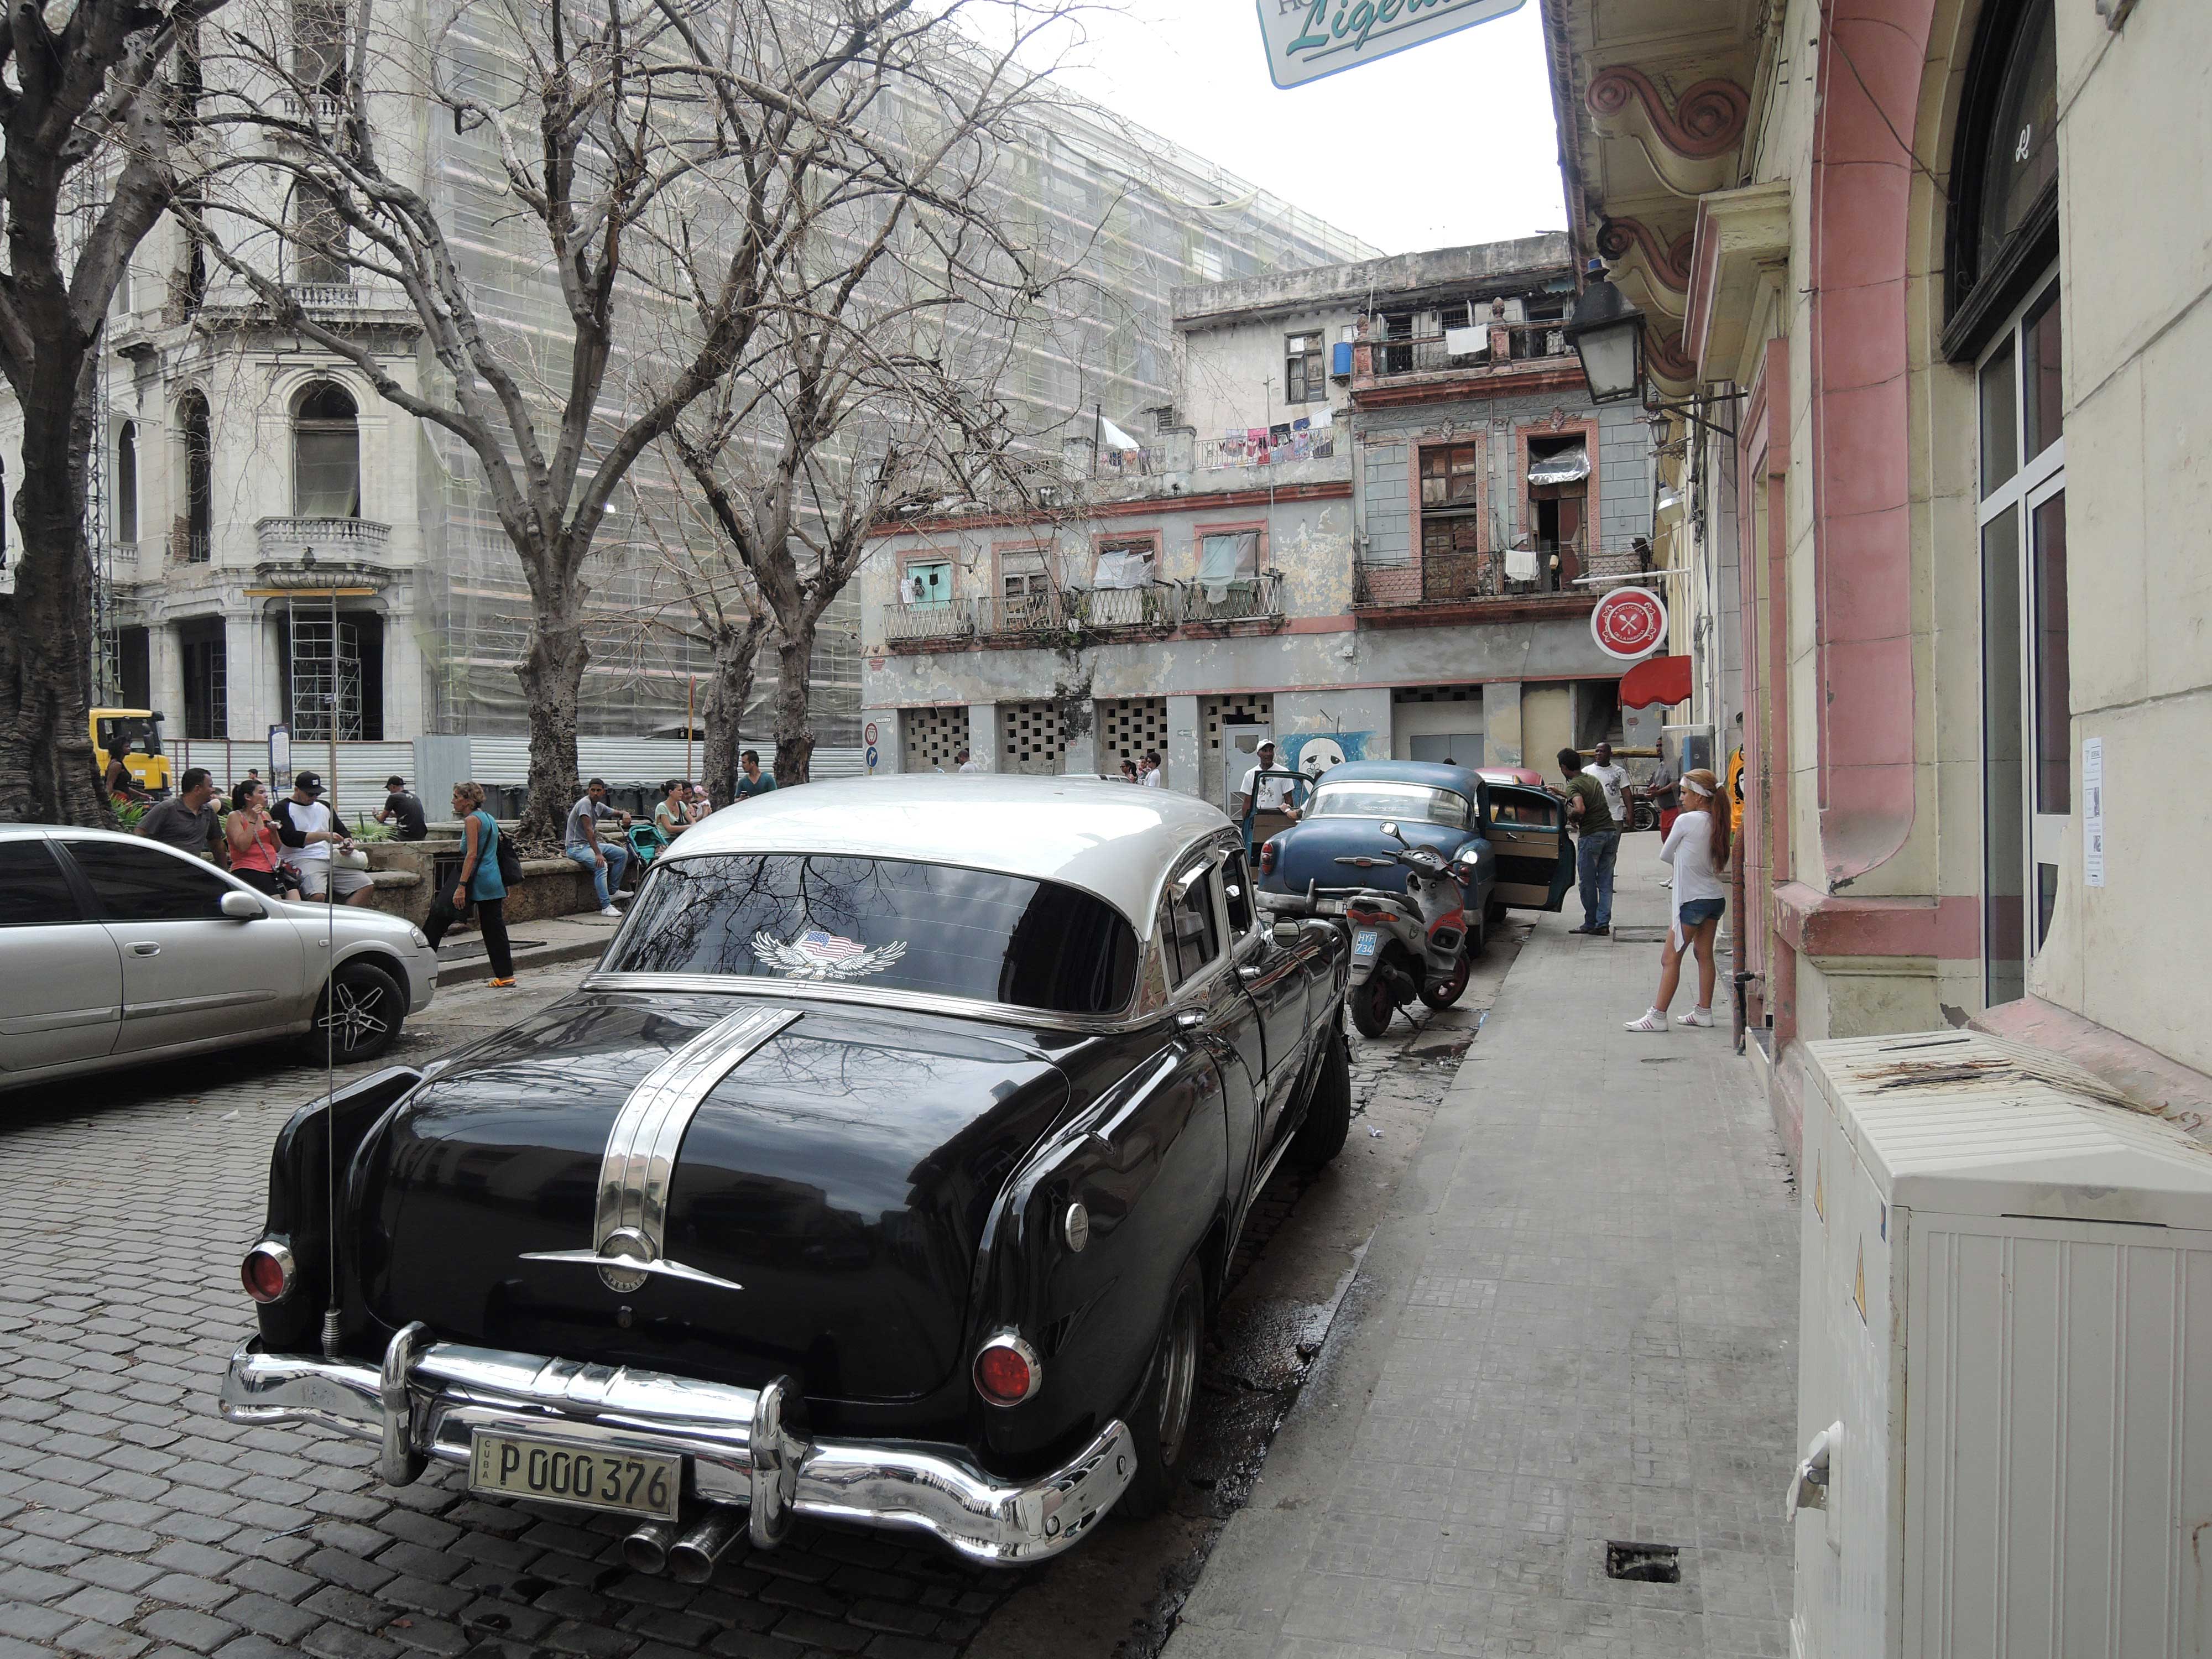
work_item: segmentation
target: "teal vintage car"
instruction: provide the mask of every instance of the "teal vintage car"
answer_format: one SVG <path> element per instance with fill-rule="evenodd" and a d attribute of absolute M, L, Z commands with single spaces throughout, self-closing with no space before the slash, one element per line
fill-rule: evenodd
<path fill-rule="evenodd" d="M 1469 951 L 1478 952 L 1510 908 L 1558 911 L 1574 881 L 1575 860 L 1562 799 L 1540 786 L 1496 781 L 1469 768 L 1423 762 L 1388 760 L 1346 762 L 1312 781 L 1296 822 L 1265 837 L 1255 850 L 1259 887 L 1264 896 L 1308 898 L 1321 914 L 1340 913 L 1344 892 L 1358 887 L 1402 892 L 1404 868 L 1379 856 L 1396 848 L 1381 826 L 1393 821 L 1410 842 L 1436 847 L 1449 860 L 1463 889 Z M 1374 858 L 1367 866 L 1342 860 Z"/>

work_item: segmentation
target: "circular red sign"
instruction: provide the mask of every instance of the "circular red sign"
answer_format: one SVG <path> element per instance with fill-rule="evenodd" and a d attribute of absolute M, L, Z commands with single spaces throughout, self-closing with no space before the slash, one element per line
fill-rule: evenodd
<path fill-rule="evenodd" d="M 1632 660 L 1643 658 L 1665 641 L 1669 623 L 1665 605 L 1656 594 L 1639 587 L 1622 587 L 1607 593 L 1600 599 L 1591 616 L 1591 632 L 1600 648 L 1616 659 Z"/>

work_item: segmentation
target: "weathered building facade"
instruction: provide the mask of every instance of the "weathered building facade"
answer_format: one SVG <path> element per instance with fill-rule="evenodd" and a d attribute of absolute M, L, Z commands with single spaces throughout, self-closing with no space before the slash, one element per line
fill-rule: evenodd
<path fill-rule="evenodd" d="M 2212 721 L 2212 607 L 2204 514 L 2212 280 L 2202 123 L 2175 126 L 2176 112 L 2200 107 L 2212 17 L 2203 6 L 2111 0 L 1738 0 L 1688 8 L 1665 0 L 1545 0 L 1573 237 L 1644 314 L 1650 381 L 1686 414 L 1662 421 L 1662 538 L 1695 573 L 1677 647 L 1742 672 L 1749 1008 L 1784 1136 L 1796 1150 L 1806 1096 L 1807 1039 L 1980 1025 L 2060 1048 L 2158 1108 L 2212 1105 L 2212 1029 L 2197 950 L 2207 907 L 2182 872 L 2208 796 L 2192 759 Z M 1727 727 L 1735 712 L 1701 691 L 1701 707 Z"/>
<path fill-rule="evenodd" d="M 137 248 L 100 342 L 89 519 L 107 653 L 96 674 L 101 699 L 162 710 L 170 739 L 254 739 L 281 720 L 305 738 L 373 742 L 435 732 L 509 738 L 526 731 L 529 714 L 514 670 L 528 648 L 531 609 L 524 577 L 472 452 L 458 438 L 382 404 L 361 373 L 289 329 L 178 222 L 164 218 Z M 1060 100 L 1045 125 L 1007 131 L 991 177 L 1006 222 L 1039 252 L 1074 264 L 1089 301 L 1080 313 L 1015 343 L 1000 392 L 1020 431 L 1049 430 L 1101 398 L 1120 406 L 1166 397 L 1171 376 L 1168 296 L 1177 283 L 1334 262 L 1370 252 L 1365 244 L 1158 137 Z M 506 198 L 494 129 L 451 120 L 404 45 L 374 59 L 374 106 L 405 171 L 447 226 L 486 327 L 509 362 L 542 368 L 566 350 L 567 302 L 544 249 Z M 592 599 L 580 726 L 586 735 L 631 738 L 682 732 L 693 679 L 712 667 L 660 547 L 684 516 L 667 510 L 642 523 L 626 489 L 603 527 L 586 574 Z M 314 210 L 277 171 L 230 166 L 222 185 L 252 211 L 209 210 L 234 251 L 285 284 L 320 323 L 367 337 L 384 368 L 406 386 L 437 374 L 405 294 L 356 264 L 332 215 Z M 844 602 L 824 620 L 812 666 L 817 738 L 850 746 L 858 734 L 858 619 Z M 379 23 L 402 41 L 433 35 L 473 76 L 514 76 L 514 47 L 492 14 L 465 12 L 441 32 L 426 11 L 403 8 Z M 0 393 L 0 486 L 21 470 L 12 400 Z M 557 418 L 561 373 L 522 373 L 546 422 Z M 655 501 L 672 493 L 657 455 L 632 474 Z M 203 68 L 210 88 L 246 71 L 211 53 Z M 267 137 L 223 127 L 241 157 Z M 773 652 L 765 657 L 755 705 L 773 688 Z M 643 325 L 623 337 L 625 352 L 646 351 Z M 280 106 L 296 119 L 306 106 L 289 92 Z"/>
<path fill-rule="evenodd" d="M 1651 505 L 1648 433 L 1642 412 L 1593 409 L 1561 328 L 1574 291 L 1565 238 L 1555 235 L 1182 289 L 1173 296 L 1179 386 L 1168 407 L 1115 411 L 1070 447 L 1062 499 L 1040 517 L 950 516 L 887 532 L 863 580 L 865 736 L 878 771 L 945 767 L 963 747 L 992 769 L 1114 773 L 1123 757 L 1158 750 L 1170 786 L 1224 800 L 1263 732 L 1277 739 L 1282 762 L 1315 771 L 1341 759 L 1403 757 L 1548 769 L 1559 746 L 1605 736 L 1615 721 L 1619 664 L 1597 649 L 1588 624 L 1598 575 L 1636 569 L 1647 559 Z"/>

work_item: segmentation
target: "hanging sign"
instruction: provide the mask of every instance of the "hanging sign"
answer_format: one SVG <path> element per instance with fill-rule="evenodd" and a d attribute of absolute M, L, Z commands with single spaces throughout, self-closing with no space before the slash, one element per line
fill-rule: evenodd
<path fill-rule="evenodd" d="M 1620 660 L 1638 660 L 1664 642 L 1669 627 L 1667 609 L 1658 595 L 1641 587 L 1621 587 L 1604 594 L 1591 614 L 1590 627 L 1595 643 L 1608 655 Z"/>
<path fill-rule="evenodd" d="M 1271 77 L 1277 87 L 1287 89 L 1519 10 L 1526 0 L 1256 0 Z"/>
<path fill-rule="evenodd" d="M 291 729 L 289 725 L 281 723 L 270 726 L 268 734 L 268 744 L 270 782 L 289 781 L 293 771 L 291 755 Z"/>

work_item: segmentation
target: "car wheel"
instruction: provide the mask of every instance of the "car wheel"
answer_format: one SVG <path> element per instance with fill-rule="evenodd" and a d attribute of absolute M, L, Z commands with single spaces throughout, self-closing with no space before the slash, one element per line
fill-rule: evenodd
<path fill-rule="evenodd" d="M 385 1052 L 398 1037 L 407 1012 L 407 998 L 392 973 L 369 962 L 354 961 L 341 964 L 333 973 L 318 1005 L 314 1024 L 303 1044 L 312 1062 L 329 1058 L 339 1064 L 356 1064 L 373 1060 Z"/>
<path fill-rule="evenodd" d="M 1353 1024 L 1362 1035 L 1370 1038 L 1380 1037 L 1389 1026 L 1396 1007 L 1388 976 L 1379 968 L 1364 986 L 1353 988 L 1348 997 Z"/>
<path fill-rule="evenodd" d="M 1186 1263 L 1171 1291 L 1149 1373 L 1129 1419 L 1138 1467 L 1117 1507 L 1135 1520 L 1149 1517 L 1164 1508 L 1182 1482 L 1190 1443 L 1189 1430 L 1195 1409 L 1206 1323 L 1205 1295 L 1196 1259 Z"/>
<path fill-rule="evenodd" d="M 1297 1130 L 1287 1158 L 1301 1169 L 1311 1170 L 1323 1167 L 1340 1153 L 1347 1136 L 1352 1103 L 1348 1048 L 1340 1030 L 1331 1030 L 1304 1120 Z"/>
<path fill-rule="evenodd" d="M 1434 988 L 1425 982 L 1419 994 L 1423 1002 L 1431 1009 L 1440 1010 L 1454 1005 L 1463 994 L 1470 980 L 1471 964 L 1469 956 L 1464 950 L 1459 956 L 1455 971 L 1449 978 Z"/>
<path fill-rule="evenodd" d="M 1484 915 L 1486 938 L 1504 926 L 1507 919 L 1507 907 L 1502 900 L 1492 898 L 1486 908 Z"/>

